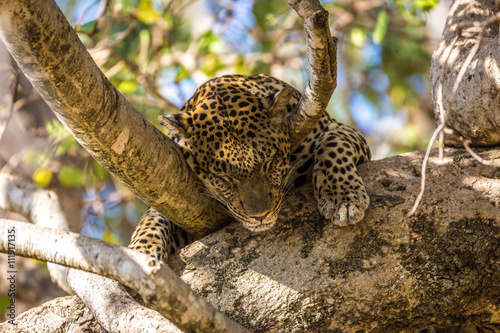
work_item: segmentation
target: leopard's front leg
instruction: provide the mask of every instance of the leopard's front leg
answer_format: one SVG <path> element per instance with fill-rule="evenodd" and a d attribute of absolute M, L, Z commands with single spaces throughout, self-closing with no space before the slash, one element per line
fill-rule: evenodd
<path fill-rule="evenodd" d="M 194 240 L 188 233 L 163 216 L 152 208 L 148 208 L 140 220 L 132 237 L 129 247 L 137 251 L 151 256 L 159 260 L 168 261 L 168 255 L 174 253 L 177 249 L 181 248 L 190 243 Z"/>
<path fill-rule="evenodd" d="M 359 132 L 349 127 L 332 120 L 316 141 L 313 174 L 313 182 L 319 211 L 328 219 L 332 219 L 335 224 L 342 226 L 359 222 L 364 216 L 364 212 L 368 208 L 370 201 L 362 180 L 357 171 L 356 165 L 370 160 L 370 150 L 365 140 Z"/>

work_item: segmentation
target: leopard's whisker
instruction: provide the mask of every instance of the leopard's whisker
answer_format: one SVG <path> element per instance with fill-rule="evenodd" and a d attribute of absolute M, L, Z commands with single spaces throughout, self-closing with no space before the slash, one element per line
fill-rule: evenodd
<path fill-rule="evenodd" d="M 206 189 L 201 193 L 208 196 L 220 202 L 225 206 L 226 204 L 225 200 L 219 195 L 211 192 L 207 189 Z"/>
<path fill-rule="evenodd" d="M 292 166 L 291 166 L 287 172 L 285 176 L 281 185 L 283 190 L 284 189 L 290 184 L 288 184 L 290 179 L 292 175 L 298 167 L 298 165 L 296 164 Z"/>

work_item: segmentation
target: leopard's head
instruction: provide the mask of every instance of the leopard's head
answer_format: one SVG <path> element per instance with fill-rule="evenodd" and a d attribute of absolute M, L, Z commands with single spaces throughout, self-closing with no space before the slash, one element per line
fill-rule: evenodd
<path fill-rule="evenodd" d="M 298 93 L 293 88 L 286 86 L 281 89 L 266 87 L 247 81 L 246 77 L 233 76 L 223 77 L 209 81 L 199 88 L 195 94 L 177 114 L 159 117 L 160 123 L 168 129 L 169 136 L 182 147 L 188 165 L 204 184 L 208 194 L 223 203 L 231 214 L 251 231 L 262 231 L 271 228 L 276 221 L 281 208 L 285 184 L 289 170 L 290 140 L 285 116 L 290 109 L 292 100 L 296 103 Z"/>

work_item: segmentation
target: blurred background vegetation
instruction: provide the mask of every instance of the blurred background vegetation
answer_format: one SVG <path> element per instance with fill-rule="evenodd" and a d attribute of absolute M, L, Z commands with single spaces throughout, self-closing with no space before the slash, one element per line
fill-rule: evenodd
<path fill-rule="evenodd" d="M 157 126 L 156 115 L 175 113 L 204 81 L 219 75 L 268 73 L 291 84 L 300 90 L 306 85 L 308 74 L 305 40 L 300 20 L 283 0 L 56 0 L 99 66 L 110 80 L 136 107 L 148 120 Z M 435 126 L 430 100 L 429 85 L 430 58 L 439 41 L 449 2 L 434 0 L 331 0 L 321 2 L 329 12 L 332 33 L 339 38 L 338 85 L 327 111 L 337 120 L 360 129 L 367 137 L 375 159 L 406 152 L 424 149 Z M 0 83 L 1 104 L 12 104 L 12 113 L 4 118 L 0 130 L 0 167 L 2 171 L 22 176 L 41 187 L 53 189 L 58 193 L 68 213 L 74 230 L 121 245 L 127 245 L 132 231 L 146 207 L 96 163 L 54 116 L 22 75 L 16 75 L 17 67 L 2 46 L 0 50 L 0 74 L 7 79 Z"/>

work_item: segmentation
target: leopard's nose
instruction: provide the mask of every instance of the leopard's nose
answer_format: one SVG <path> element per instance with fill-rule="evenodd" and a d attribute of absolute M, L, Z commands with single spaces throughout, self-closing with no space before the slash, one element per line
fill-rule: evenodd
<path fill-rule="evenodd" d="M 265 179 L 259 175 L 256 175 L 250 179 L 244 180 L 239 185 L 240 196 L 239 194 L 241 209 L 245 212 L 247 216 L 251 217 L 259 221 L 264 221 L 267 215 L 274 210 L 278 202 L 278 197 L 275 191 L 269 189 L 269 185 Z"/>

